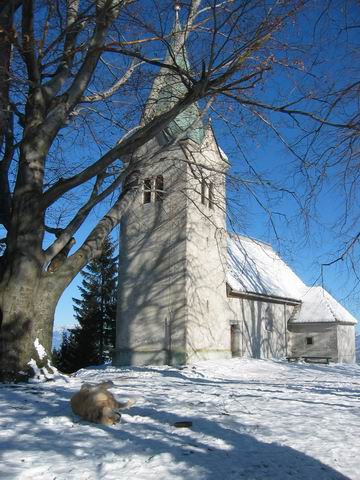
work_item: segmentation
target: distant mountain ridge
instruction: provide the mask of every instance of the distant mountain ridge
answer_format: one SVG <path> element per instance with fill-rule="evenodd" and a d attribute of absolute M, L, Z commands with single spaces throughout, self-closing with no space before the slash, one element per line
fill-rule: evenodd
<path fill-rule="evenodd" d="M 59 349 L 60 346 L 62 342 L 62 337 L 63 333 L 66 329 L 67 328 L 63 328 L 56 330 L 56 328 L 53 332 L 52 346 L 52 350 L 57 349 L 55 350 Z"/>

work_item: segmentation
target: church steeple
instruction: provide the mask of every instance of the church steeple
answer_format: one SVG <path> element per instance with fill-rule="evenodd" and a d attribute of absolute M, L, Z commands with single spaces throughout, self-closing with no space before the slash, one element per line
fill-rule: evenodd
<path fill-rule="evenodd" d="M 175 19 L 174 24 L 168 45 L 168 52 L 164 60 L 164 64 L 175 67 L 184 73 L 183 74 L 166 67 L 161 67 L 154 81 L 149 97 L 146 104 L 143 116 L 143 121 L 147 121 L 159 115 L 173 107 L 177 102 L 187 94 L 188 90 L 186 85 L 187 79 L 187 73 L 191 72 L 185 45 L 186 36 L 180 20 L 180 6 L 177 2 L 175 5 Z M 204 138 L 205 131 L 200 112 L 197 105 L 191 105 L 174 119 L 163 132 L 161 140 L 167 142 L 178 138 L 185 139 L 190 139 L 200 145 Z"/>
<path fill-rule="evenodd" d="M 133 157 L 143 176 L 142 187 L 132 205 L 122 217 L 120 231 L 119 290 L 116 349 L 114 353 L 114 365 L 168 364 L 183 364 L 195 360 L 230 355 L 230 329 L 225 312 L 224 299 L 226 292 L 224 265 L 226 238 L 222 233 L 226 229 L 225 200 L 225 164 L 210 128 L 205 131 L 198 107 L 194 104 L 181 113 L 158 136 L 139 148 Z M 143 118 L 146 122 L 168 110 L 187 94 L 187 72 L 191 71 L 185 47 L 186 28 L 182 27 L 177 10 L 172 32 L 167 41 L 168 53 L 154 81 Z M 181 145 L 171 141 L 181 138 Z"/>

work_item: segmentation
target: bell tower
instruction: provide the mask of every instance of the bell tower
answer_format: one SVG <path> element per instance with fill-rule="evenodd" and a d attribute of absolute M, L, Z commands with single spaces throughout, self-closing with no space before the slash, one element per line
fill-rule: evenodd
<path fill-rule="evenodd" d="M 218 146 L 211 127 L 203 124 L 198 107 L 193 105 L 178 116 L 166 129 L 136 152 L 136 159 L 142 173 L 143 183 L 135 201 L 121 222 L 116 347 L 113 358 L 113 365 L 183 364 L 196 359 L 226 358 L 231 356 L 231 350 L 227 310 L 225 272 L 226 242 L 225 195 L 225 174 L 228 167 L 227 159 Z M 143 117 L 145 121 L 165 111 L 177 102 L 187 91 L 182 79 L 174 75 L 173 70 L 163 67 L 154 82 Z M 174 62 L 183 69 L 189 68 L 184 43 L 184 38 L 177 11 L 171 49 L 164 62 L 170 64 Z"/>

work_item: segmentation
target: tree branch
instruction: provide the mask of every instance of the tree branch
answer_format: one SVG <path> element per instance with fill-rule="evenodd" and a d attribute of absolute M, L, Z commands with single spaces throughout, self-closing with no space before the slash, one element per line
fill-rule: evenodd
<path fill-rule="evenodd" d="M 360 231 L 358 234 L 354 236 L 354 237 L 348 244 L 342 253 L 334 260 L 330 262 L 321 264 L 321 268 L 333 265 L 338 262 L 344 260 L 351 250 L 355 247 L 356 243 L 360 241 Z"/>
<path fill-rule="evenodd" d="M 347 129 L 354 130 L 360 132 L 360 126 L 356 124 L 349 123 L 345 123 L 332 122 L 311 112 L 308 112 L 304 110 L 292 109 L 288 108 L 285 106 L 275 106 L 254 100 L 251 100 L 247 98 L 235 95 L 227 91 L 227 85 L 223 85 L 225 86 L 219 88 L 219 92 L 221 91 L 222 94 L 236 101 L 242 105 L 248 105 L 275 112 L 279 113 L 283 113 L 288 115 L 303 116 L 307 117 L 319 123 L 329 126 L 343 129 Z"/>
<path fill-rule="evenodd" d="M 102 243 L 106 237 L 112 230 L 115 226 L 119 224 L 121 219 L 132 204 L 137 194 L 138 186 L 139 171 L 133 171 L 127 182 L 127 188 L 124 188 L 118 199 L 87 237 L 82 245 L 72 256 L 68 257 L 64 264 L 59 270 L 59 275 L 71 275 L 68 284 L 80 270 L 91 260 L 97 257 L 101 252 Z"/>
<path fill-rule="evenodd" d="M 109 28 L 119 12 L 119 9 L 128 3 L 126 0 L 122 1 L 118 0 L 97 0 L 96 5 L 96 23 L 93 34 L 89 42 L 86 55 L 72 83 L 64 94 L 55 98 L 46 119 L 43 124 L 40 132 L 42 136 L 46 136 L 51 142 L 65 122 L 69 115 L 80 101 L 90 82 L 103 50 L 102 48 Z"/>
<path fill-rule="evenodd" d="M 85 26 L 84 16 L 78 19 L 79 9 L 79 0 L 67 0 L 67 10 L 66 8 L 67 22 L 66 27 L 62 35 L 65 35 L 63 54 L 56 71 L 53 77 L 44 87 L 46 93 L 49 98 L 54 97 L 60 89 L 68 77 L 75 54 L 77 50 L 75 47 L 75 43 L 78 36 L 81 31 Z"/>
<path fill-rule="evenodd" d="M 159 133 L 180 113 L 201 97 L 200 93 L 201 87 L 187 95 L 181 100 L 170 110 L 156 117 L 144 126 L 140 127 L 131 135 L 126 137 L 97 161 L 78 174 L 72 177 L 57 183 L 44 193 L 42 201 L 43 208 L 47 208 L 51 204 L 57 200 L 61 195 L 87 181 L 97 175 L 112 163 L 116 159 L 131 153 L 137 149 Z"/>
<path fill-rule="evenodd" d="M 106 99 L 113 95 L 117 91 L 124 85 L 125 85 L 132 75 L 136 68 L 143 64 L 143 63 L 134 58 L 132 64 L 123 76 L 118 80 L 108 89 L 102 92 L 97 93 L 86 96 L 81 97 L 80 102 L 83 103 L 94 102 Z"/>
<path fill-rule="evenodd" d="M 40 73 L 38 63 L 35 52 L 35 41 L 33 27 L 33 0 L 23 0 L 22 27 L 22 54 L 27 68 L 29 79 L 33 83 L 32 87 L 38 86 L 40 81 Z"/>
<path fill-rule="evenodd" d="M 87 201 L 79 210 L 70 222 L 65 229 L 61 230 L 61 235 L 59 235 L 57 239 L 45 252 L 46 263 L 50 261 L 55 256 L 60 252 L 73 236 L 86 219 L 91 210 L 99 203 L 115 191 L 115 189 L 119 187 L 122 181 L 126 177 L 126 173 L 124 170 L 102 193 L 98 194 L 97 193 L 100 182 L 102 181 L 100 176 L 95 183 L 92 193 Z"/>

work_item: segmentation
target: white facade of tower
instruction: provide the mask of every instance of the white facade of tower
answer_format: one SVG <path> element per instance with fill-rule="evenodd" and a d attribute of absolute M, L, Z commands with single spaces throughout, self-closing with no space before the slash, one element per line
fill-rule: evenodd
<path fill-rule="evenodd" d="M 225 358 L 230 356 L 230 339 L 225 276 L 226 239 L 225 216 L 225 172 L 228 166 L 226 161 L 221 155 L 210 128 L 201 145 L 189 140 L 185 140 L 176 145 L 162 147 L 157 139 L 150 142 L 138 153 L 145 189 L 161 175 L 163 179 L 164 190 L 160 199 L 156 199 L 158 192 L 149 193 L 142 188 L 134 204 L 122 221 L 120 239 L 121 251 L 120 255 L 119 294 L 117 324 L 117 341 L 113 364 L 121 365 L 142 364 L 179 364 L 188 362 L 194 359 Z"/>

